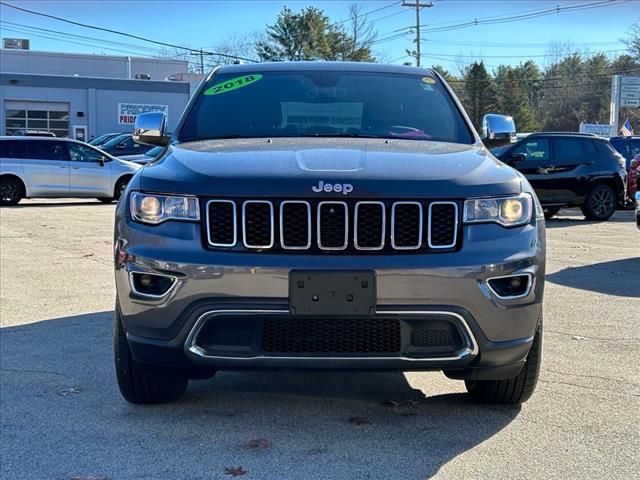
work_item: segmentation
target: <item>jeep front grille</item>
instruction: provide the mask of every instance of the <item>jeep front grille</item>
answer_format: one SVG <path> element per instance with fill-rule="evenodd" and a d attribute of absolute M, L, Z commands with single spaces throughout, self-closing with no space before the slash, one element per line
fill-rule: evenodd
<path fill-rule="evenodd" d="M 206 242 L 209 247 L 232 251 L 314 251 L 328 253 L 386 251 L 414 253 L 436 251 L 451 251 L 459 247 L 459 210 L 457 201 L 374 201 L 302 200 L 214 199 L 206 202 Z"/>

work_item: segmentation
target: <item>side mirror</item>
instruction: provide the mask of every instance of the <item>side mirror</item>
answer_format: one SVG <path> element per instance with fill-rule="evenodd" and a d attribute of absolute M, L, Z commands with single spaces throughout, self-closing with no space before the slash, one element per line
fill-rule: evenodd
<path fill-rule="evenodd" d="M 103 157 L 99 159 L 99 162 L 98 162 L 101 167 L 104 167 L 105 165 L 105 158 Z"/>
<path fill-rule="evenodd" d="M 140 114 L 136 117 L 133 135 L 133 140 L 138 143 L 155 146 L 166 146 L 169 142 L 169 137 L 166 132 L 166 128 L 167 118 L 164 112 L 151 112 Z"/>
<path fill-rule="evenodd" d="M 489 148 L 511 144 L 516 142 L 516 127 L 513 118 L 514 117 L 496 114 L 487 114 L 483 117 L 482 132 L 482 142 Z"/>

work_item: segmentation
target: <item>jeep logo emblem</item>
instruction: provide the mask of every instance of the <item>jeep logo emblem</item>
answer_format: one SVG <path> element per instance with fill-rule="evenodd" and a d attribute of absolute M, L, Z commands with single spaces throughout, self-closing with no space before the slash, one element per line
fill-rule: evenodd
<path fill-rule="evenodd" d="M 334 192 L 338 193 L 342 192 L 343 195 L 347 195 L 353 191 L 353 185 L 347 183 L 343 184 L 337 183 L 336 184 L 324 183 L 324 181 L 320 180 L 317 186 L 312 186 L 312 190 L 317 193 L 325 192 L 329 193 Z"/>

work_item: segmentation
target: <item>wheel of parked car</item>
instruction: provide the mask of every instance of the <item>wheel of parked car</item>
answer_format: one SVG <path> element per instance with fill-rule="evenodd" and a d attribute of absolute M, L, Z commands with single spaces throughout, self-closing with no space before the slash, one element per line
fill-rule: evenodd
<path fill-rule="evenodd" d="M 121 322 L 121 316 L 117 304 L 114 315 L 114 349 L 116 376 L 121 394 L 129 403 L 142 404 L 169 403 L 177 400 L 182 397 L 187 388 L 188 382 L 188 377 L 180 372 L 163 369 L 161 374 L 157 375 L 148 370 L 141 369 L 132 358 L 124 329 Z"/>
<path fill-rule="evenodd" d="M 544 215 L 545 219 L 549 219 L 555 216 L 560 210 L 560 208 L 544 208 Z"/>
<path fill-rule="evenodd" d="M 601 184 L 595 186 L 589 193 L 586 198 L 585 202 L 581 209 L 587 220 L 602 221 L 608 220 L 613 214 L 616 208 L 616 195 L 614 190 L 608 185 Z"/>
<path fill-rule="evenodd" d="M 474 400 L 484 403 L 505 404 L 516 404 L 525 402 L 530 398 L 535 389 L 539 375 L 542 355 L 542 336 L 543 332 L 542 323 L 542 312 L 540 312 L 539 324 L 524 366 L 520 373 L 515 377 L 511 379 L 501 380 L 466 380 L 465 383 L 467 390 Z"/>
<path fill-rule="evenodd" d="M 117 200 L 121 197 L 125 190 L 131 178 L 132 177 L 125 177 L 120 179 L 119 179 L 117 183 L 116 184 L 114 194 L 114 199 Z"/>
<path fill-rule="evenodd" d="M 114 201 L 114 198 L 106 197 L 98 197 L 97 200 L 99 200 L 101 202 L 106 204 L 111 203 Z"/>
<path fill-rule="evenodd" d="M 8 206 L 15 205 L 23 198 L 23 186 L 18 179 L 11 177 L 5 177 L 0 180 L 0 205 Z"/>

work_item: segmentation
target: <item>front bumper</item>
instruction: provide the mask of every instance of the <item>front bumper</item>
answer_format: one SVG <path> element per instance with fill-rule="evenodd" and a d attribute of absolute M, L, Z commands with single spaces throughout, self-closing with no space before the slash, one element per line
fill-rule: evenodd
<path fill-rule="evenodd" d="M 539 220 L 523 227 L 508 230 L 493 224 L 464 226 L 462 248 L 459 252 L 410 255 L 365 255 L 351 256 L 218 252 L 203 249 L 199 224 L 170 222 L 152 227 L 133 222 L 125 215 L 118 215 L 116 223 L 116 284 L 122 320 L 135 359 L 144 363 L 185 366 L 194 365 L 215 368 L 331 368 L 441 370 L 454 377 L 479 378 L 483 371 L 510 377 L 517 374 L 528 351 L 540 317 L 543 292 L 545 240 L 543 223 Z M 285 314 L 288 310 L 289 271 L 294 270 L 345 270 L 374 270 L 377 283 L 377 300 L 375 316 L 402 315 L 417 316 L 440 312 L 455 323 L 465 334 L 467 343 L 454 356 L 408 355 L 384 356 L 352 356 L 266 355 L 261 353 L 208 355 L 191 342 L 197 333 L 198 323 L 215 316 L 219 311 L 264 311 Z M 177 279 L 167 295 L 157 298 L 140 297 L 131 287 L 130 272 L 167 273 Z M 517 298 L 499 298 L 488 286 L 487 279 L 513 274 L 529 274 L 533 280 L 530 292 Z"/>

